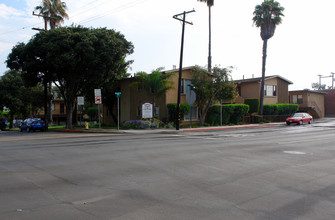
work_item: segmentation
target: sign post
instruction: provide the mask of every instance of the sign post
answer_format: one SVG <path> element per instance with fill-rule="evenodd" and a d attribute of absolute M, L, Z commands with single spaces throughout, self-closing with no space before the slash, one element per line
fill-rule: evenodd
<path fill-rule="evenodd" d="M 99 129 L 101 129 L 101 121 L 100 108 L 100 104 L 102 104 L 101 93 L 101 89 L 96 89 L 94 90 L 95 94 L 95 104 L 98 104 L 98 108 L 99 124 Z"/>
<path fill-rule="evenodd" d="M 119 126 L 120 116 L 120 112 L 119 108 L 120 110 L 119 101 L 121 94 L 121 92 L 115 92 L 115 94 L 117 98 L 118 114 L 117 112 L 118 118 L 118 123 L 117 121 L 118 129 L 119 131 Z"/>

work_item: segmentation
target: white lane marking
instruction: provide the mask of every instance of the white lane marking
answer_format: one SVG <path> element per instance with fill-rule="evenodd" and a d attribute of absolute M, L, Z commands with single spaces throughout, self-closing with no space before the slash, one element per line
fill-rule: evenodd
<path fill-rule="evenodd" d="M 283 151 L 284 153 L 298 155 L 305 155 L 306 153 L 305 152 L 293 151 Z"/>

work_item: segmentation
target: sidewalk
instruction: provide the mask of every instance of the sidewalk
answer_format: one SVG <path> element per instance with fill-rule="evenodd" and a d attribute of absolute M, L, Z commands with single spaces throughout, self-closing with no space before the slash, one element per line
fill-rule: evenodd
<path fill-rule="evenodd" d="M 250 128 L 271 127 L 282 126 L 286 125 L 285 123 L 281 122 L 280 123 L 276 123 L 256 124 L 234 125 L 235 126 L 221 126 L 209 127 L 187 128 L 183 128 L 179 130 L 173 129 L 174 128 L 168 129 L 135 129 L 123 130 L 107 129 L 103 129 L 93 128 L 86 130 L 58 130 L 55 132 L 62 132 L 83 133 L 95 133 L 128 134 L 176 134 L 184 132 L 190 132 L 211 131 L 215 131 L 231 129 L 246 129 Z"/>

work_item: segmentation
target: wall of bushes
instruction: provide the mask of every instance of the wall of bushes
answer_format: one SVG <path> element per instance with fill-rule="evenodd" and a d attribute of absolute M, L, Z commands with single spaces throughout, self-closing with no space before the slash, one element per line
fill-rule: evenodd
<path fill-rule="evenodd" d="M 244 104 L 249 105 L 249 112 L 247 112 L 251 114 L 252 113 L 259 112 L 259 108 L 260 102 L 259 104 L 259 99 L 245 99 Z"/>
<path fill-rule="evenodd" d="M 299 108 L 298 104 L 265 104 L 263 107 L 263 115 L 290 115 L 298 111 L 299 109 Z"/>
<path fill-rule="evenodd" d="M 176 122 L 178 118 L 177 111 L 177 103 L 170 103 L 168 104 L 167 105 L 169 117 L 168 120 L 170 122 Z M 183 119 L 185 114 L 189 112 L 190 111 L 190 107 L 189 105 L 185 103 L 181 103 L 180 106 L 180 118 Z"/>
<path fill-rule="evenodd" d="M 236 124 L 241 123 L 244 115 L 248 113 L 249 109 L 249 106 L 245 104 L 228 104 L 226 105 L 222 105 L 222 120 L 223 124 Z M 210 124 L 211 125 L 220 125 L 220 109 L 221 109 L 220 105 L 214 105 L 208 110 L 206 122 Z"/>

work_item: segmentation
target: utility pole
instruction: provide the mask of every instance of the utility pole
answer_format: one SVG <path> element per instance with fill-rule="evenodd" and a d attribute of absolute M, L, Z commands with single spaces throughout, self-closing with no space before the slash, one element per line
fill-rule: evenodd
<path fill-rule="evenodd" d="M 328 76 L 318 75 L 319 77 L 319 89 L 320 91 L 322 87 L 321 86 L 321 79 L 323 78 L 327 78 L 332 77 L 332 88 L 334 88 L 334 73 L 330 73 L 333 75 Z"/>
<path fill-rule="evenodd" d="M 182 21 L 182 34 L 181 43 L 180 62 L 179 71 L 178 82 L 178 86 L 177 105 L 177 115 L 176 130 L 179 130 L 180 124 L 180 104 L 181 86 L 182 68 L 183 56 L 184 38 L 185 27 L 185 23 L 192 25 L 194 24 L 185 20 L 186 18 L 186 14 L 188 14 L 196 11 L 193 9 L 192 11 L 187 11 L 189 12 L 184 11 L 184 12 L 173 16 L 173 18 L 177 20 Z M 182 18 L 179 17 L 182 16 Z"/>
<path fill-rule="evenodd" d="M 49 118 L 48 117 L 48 84 L 46 80 L 45 78 L 43 83 L 44 85 L 44 111 L 45 127 L 45 131 L 48 131 Z M 47 19 L 45 18 L 51 18 L 43 15 L 35 14 L 33 10 L 32 16 L 33 15 L 34 16 L 43 17 L 44 19 L 45 25 L 45 29 L 33 28 L 32 29 L 32 30 L 40 31 L 47 31 Z"/>

